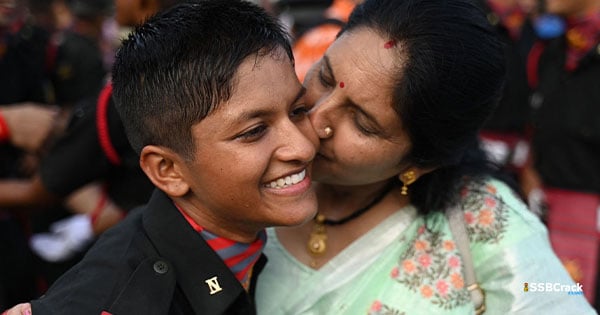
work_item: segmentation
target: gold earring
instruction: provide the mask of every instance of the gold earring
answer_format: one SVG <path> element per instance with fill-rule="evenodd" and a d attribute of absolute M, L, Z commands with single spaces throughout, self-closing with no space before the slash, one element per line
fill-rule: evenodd
<path fill-rule="evenodd" d="M 400 175 L 400 179 L 403 183 L 403 185 L 401 189 L 401 194 L 404 195 L 408 195 L 408 186 L 416 181 L 416 176 L 415 172 L 411 170 L 404 173 Z"/>
<path fill-rule="evenodd" d="M 333 133 L 333 129 L 330 127 L 328 126 L 324 128 L 324 132 L 326 137 L 330 137 Z"/>

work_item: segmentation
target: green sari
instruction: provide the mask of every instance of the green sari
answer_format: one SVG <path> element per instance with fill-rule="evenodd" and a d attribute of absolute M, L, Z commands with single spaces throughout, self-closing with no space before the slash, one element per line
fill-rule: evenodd
<path fill-rule="evenodd" d="M 317 271 L 302 264 L 286 251 L 277 239 L 274 229 L 268 229 L 268 241 L 264 252 L 270 260 L 258 279 L 256 301 L 259 314 L 337 314 L 474 314 L 474 306 L 465 285 L 462 259 L 452 236 L 447 218 L 441 211 L 422 217 L 412 205 L 401 209 L 349 246 Z M 486 314 L 595 314 L 551 249 L 545 227 L 528 209 L 509 187 L 499 181 L 491 180 L 481 185 L 472 184 L 462 190 L 460 205 L 463 209 L 476 276 L 486 295 Z M 539 283 L 550 283 L 557 292 L 539 292 Z M 525 291 L 525 283 L 536 291 Z"/>

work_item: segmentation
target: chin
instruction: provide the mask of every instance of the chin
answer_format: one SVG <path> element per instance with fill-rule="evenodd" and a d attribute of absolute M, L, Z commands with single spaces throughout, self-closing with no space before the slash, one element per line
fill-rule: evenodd
<path fill-rule="evenodd" d="M 275 225 L 276 226 L 296 226 L 301 225 L 313 219 L 316 214 L 317 210 L 317 203 L 316 198 L 308 202 L 299 203 L 293 206 L 296 209 L 292 210 L 289 208 L 284 211 L 288 214 L 284 217 L 281 217 Z"/>

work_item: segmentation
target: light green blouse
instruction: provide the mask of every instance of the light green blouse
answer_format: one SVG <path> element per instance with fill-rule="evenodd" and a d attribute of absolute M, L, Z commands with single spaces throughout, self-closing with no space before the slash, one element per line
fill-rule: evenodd
<path fill-rule="evenodd" d="M 267 245 L 264 251 L 269 260 L 258 280 L 256 295 L 258 314 L 428 314 L 474 314 L 474 308 L 464 282 L 464 272 L 461 256 L 452 237 L 446 216 L 439 212 L 424 216 L 418 215 L 413 205 L 401 209 L 349 246 L 319 270 L 314 270 L 300 263 L 282 247 L 273 229 L 269 229 Z M 575 285 L 551 249 L 545 227 L 506 185 L 498 181 L 492 180 L 480 185 L 471 184 L 462 191 L 460 204 L 464 212 L 476 276 L 486 295 L 486 314 L 596 314 L 580 292 L 574 291 Z M 526 282 L 528 288 L 539 288 L 539 283 L 562 291 L 553 292 L 525 291 Z"/>

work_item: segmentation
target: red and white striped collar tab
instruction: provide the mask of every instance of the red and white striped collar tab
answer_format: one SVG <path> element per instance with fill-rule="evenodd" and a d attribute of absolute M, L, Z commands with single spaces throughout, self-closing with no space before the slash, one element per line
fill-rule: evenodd
<path fill-rule="evenodd" d="M 251 243 L 243 243 L 224 238 L 210 232 L 205 229 L 191 218 L 180 206 L 175 203 L 175 205 L 179 211 L 196 232 L 197 231 L 208 244 L 220 257 L 230 269 L 245 288 L 248 289 L 249 279 L 251 276 L 251 269 L 259 258 L 266 243 L 266 231 L 262 230 L 255 241 Z"/>

